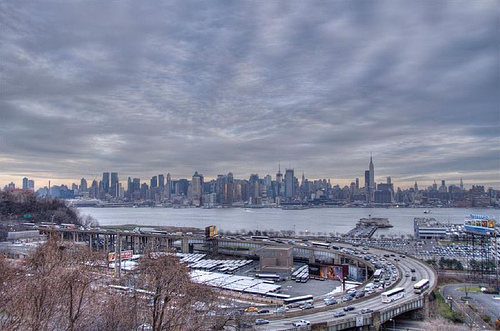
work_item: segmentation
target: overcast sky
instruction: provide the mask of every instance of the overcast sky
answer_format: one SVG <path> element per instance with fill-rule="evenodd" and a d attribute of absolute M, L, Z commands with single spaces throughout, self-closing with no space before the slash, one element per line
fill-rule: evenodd
<path fill-rule="evenodd" d="M 500 188 L 499 47 L 499 1 L 451 1 L 183 1 L 163 3 L 156 1 L 1 1 L 1 6 L 0 188 L 12 180 L 19 186 L 24 175 L 34 180 L 37 188 L 52 180 L 52 184 L 102 177 L 104 171 L 118 171 L 122 181 L 129 176 L 148 180 L 154 174 L 171 172 L 173 178 L 190 178 L 196 170 L 209 179 L 232 171 L 236 178 L 247 179 L 251 173 L 275 175 L 279 166 L 294 168 L 299 178 L 304 170 L 307 178 L 331 178 L 333 183 L 348 184 L 358 176 L 362 185 L 372 151 L 377 183 L 390 176 L 397 186 L 411 186 L 416 179 L 422 186 L 444 179 L 449 184 L 478 184 Z"/>

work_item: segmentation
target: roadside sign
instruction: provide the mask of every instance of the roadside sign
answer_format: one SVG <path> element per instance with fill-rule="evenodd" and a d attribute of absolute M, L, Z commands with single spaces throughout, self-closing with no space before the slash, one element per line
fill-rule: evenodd
<path fill-rule="evenodd" d="M 124 260 L 129 259 L 133 257 L 133 251 L 131 250 L 127 250 L 125 251 L 121 251 L 121 259 Z M 109 253 L 108 254 L 108 261 L 115 261 L 115 252 L 111 252 Z"/>
<path fill-rule="evenodd" d="M 360 327 L 364 325 L 363 318 L 363 316 L 362 315 L 358 315 L 357 317 L 356 315 L 356 327 Z"/>

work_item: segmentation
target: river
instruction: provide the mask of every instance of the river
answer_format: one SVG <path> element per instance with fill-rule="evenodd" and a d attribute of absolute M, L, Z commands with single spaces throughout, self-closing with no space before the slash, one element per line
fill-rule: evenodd
<path fill-rule="evenodd" d="M 429 214 L 424 214 L 424 209 L 414 208 L 315 208 L 303 210 L 284 210 L 276 208 L 255 209 L 233 208 L 204 209 L 196 208 L 154 208 L 78 208 L 81 215 L 90 215 L 97 219 L 100 225 L 113 225 L 136 224 L 142 226 L 170 226 L 203 228 L 209 225 L 216 225 L 220 230 L 234 232 L 238 231 L 293 230 L 298 234 L 342 234 L 353 228 L 360 218 L 372 216 L 387 218 L 394 228 L 380 229 L 375 233 L 375 237 L 383 234 L 387 236 L 393 235 L 398 237 L 413 234 L 413 217 L 432 217 L 441 222 L 461 223 L 467 215 L 472 213 L 493 216 L 496 220 L 500 220 L 500 209 L 433 208 Z"/>

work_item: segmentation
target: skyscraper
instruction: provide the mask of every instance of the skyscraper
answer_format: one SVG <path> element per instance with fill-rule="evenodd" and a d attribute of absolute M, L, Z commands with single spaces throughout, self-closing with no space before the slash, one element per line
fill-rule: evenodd
<path fill-rule="evenodd" d="M 87 186 L 87 182 L 85 178 L 81 178 L 80 185 L 80 192 L 87 192 L 88 188 Z"/>
<path fill-rule="evenodd" d="M 371 171 L 367 170 L 365 172 L 365 189 L 368 191 L 370 188 L 370 172 Z"/>
<path fill-rule="evenodd" d="M 165 183 L 164 175 L 163 174 L 159 174 L 158 177 L 158 186 L 161 190 L 162 188 L 163 190 Z"/>
<path fill-rule="evenodd" d="M 376 189 L 375 185 L 374 174 L 374 166 L 372 160 L 372 156 L 370 156 L 369 173 L 369 186 L 371 190 L 375 190 Z"/>
<path fill-rule="evenodd" d="M 24 177 L 22 181 L 22 188 L 23 190 L 27 190 L 28 188 L 28 178 L 26 177 Z"/>
<path fill-rule="evenodd" d="M 286 169 L 284 178 L 285 190 L 285 197 L 287 198 L 291 198 L 295 197 L 294 169 Z"/>
<path fill-rule="evenodd" d="M 102 184 L 103 190 L 105 193 L 109 193 L 110 181 L 110 179 L 109 172 L 105 172 L 103 173 Z"/>
<path fill-rule="evenodd" d="M 202 204 L 202 194 L 203 180 L 203 176 L 201 175 L 196 171 L 192 177 L 191 190 L 192 197 L 192 201 L 194 206 L 201 206 Z"/>
<path fill-rule="evenodd" d="M 112 172 L 111 175 L 111 183 L 110 192 L 108 192 L 112 195 L 110 196 L 117 197 L 119 196 L 119 182 L 118 173 L 116 172 Z"/>

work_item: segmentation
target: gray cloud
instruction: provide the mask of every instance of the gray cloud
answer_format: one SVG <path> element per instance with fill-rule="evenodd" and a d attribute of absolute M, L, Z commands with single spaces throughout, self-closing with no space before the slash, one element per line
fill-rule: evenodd
<path fill-rule="evenodd" d="M 375 3 L 354 1 L 190 2 L 46 2 L 42 3 L 3 1 L 1 7 L 0 34 L 1 108 L 0 185 L 25 175 L 38 179 L 51 178 L 64 181 L 116 170 L 124 175 L 147 177 L 155 173 L 171 173 L 176 177 L 188 177 L 196 170 L 208 177 L 231 171 L 242 179 L 255 172 L 262 175 L 275 172 L 278 164 L 291 165 L 311 178 L 330 178 L 342 184 L 363 176 L 370 151 L 374 151 L 377 181 L 388 175 L 397 183 L 463 178 L 467 181 L 499 188 L 500 125 L 499 108 L 498 7 L 496 1 L 383 1 Z"/>

